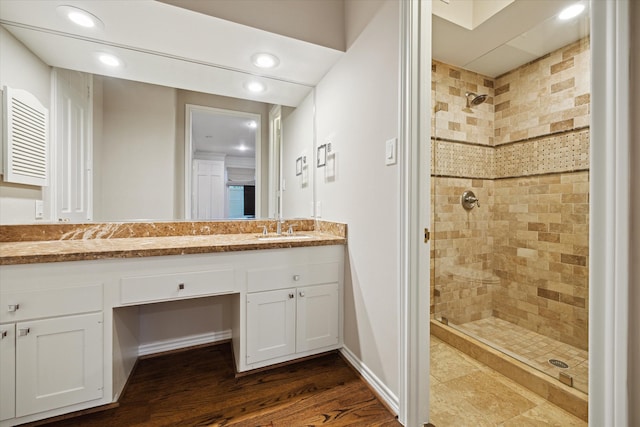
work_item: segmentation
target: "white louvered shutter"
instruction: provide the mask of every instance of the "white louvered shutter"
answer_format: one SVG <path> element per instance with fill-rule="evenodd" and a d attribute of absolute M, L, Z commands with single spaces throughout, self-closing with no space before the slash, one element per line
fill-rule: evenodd
<path fill-rule="evenodd" d="M 48 109 L 41 104 L 36 97 L 24 90 L 10 88 L 5 86 L 3 99 L 4 121 L 3 144 L 4 156 L 3 173 L 5 182 L 16 183 L 39 186 L 48 186 L 49 152 L 49 126 Z"/>

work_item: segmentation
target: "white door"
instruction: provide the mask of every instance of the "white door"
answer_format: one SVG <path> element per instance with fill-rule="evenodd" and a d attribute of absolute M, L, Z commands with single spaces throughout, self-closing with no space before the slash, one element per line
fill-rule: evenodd
<path fill-rule="evenodd" d="M 0 325 L 0 420 L 10 419 L 15 417 L 15 324 Z"/>
<path fill-rule="evenodd" d="M 303 352 L 337 344 L 339 340 L 339 290 L 337 282 L 330 284 L 313 286 L 297 289 L 297 321 L 296 344 L 296 352 Z"/>
<path fill-rule="evenodd" d="M 250 364 L 294 353 L 295 349 L 295 337 L 296 307 L 295 288 L 247 294 L 247 364 Z"/>
<path fill-rule="evenodd" d="M 55 69 L 55 133 L 56 185 L 54 191 L 56 202 L 56 211 L 57 219 L 72 221 L 86 221 L 92 219 L 92 179 L 91 98 L 91 75 L 75 71 L 60 69 Z"/>
<path fill-rule="evenodd" d="M 193 200 L 192 218 L 202 220 L 224 218 L 225 206 L 224 162 L 211 160 L 194 160 L 193 189 L 194 193 Z"/>
<path fill-rule="evenodd" d="M 103 394 L 103 334 L 102 313 L 89 314 L 34 321 L 27 321 L 16 324 L 16 413 L 18 417 L 78 403 L 101 398 Z"/>

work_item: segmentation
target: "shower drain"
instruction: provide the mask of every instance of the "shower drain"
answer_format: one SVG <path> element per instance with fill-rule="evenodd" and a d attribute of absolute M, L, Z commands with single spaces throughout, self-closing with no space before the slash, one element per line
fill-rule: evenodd
<path fill-rule="evenodd" d="M 554 359 L 549 359 L 548 362 L 552 365 L 564 369 L 569 368 L 569 365 L 566 363 L 560 360 Z"/>

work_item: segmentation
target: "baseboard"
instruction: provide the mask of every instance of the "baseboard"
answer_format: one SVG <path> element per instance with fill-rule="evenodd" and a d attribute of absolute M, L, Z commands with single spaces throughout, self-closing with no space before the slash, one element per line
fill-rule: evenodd
<path fill-rule="evenodd" d="M 383 382 L 358 358 L 346 347 L 342 347 L 339 351 L 340 353 L 347 361 L 361 376 L 368 384 L 378 396 L 382 399 L 384 404 L 396 415 L 399 413 L 399 400 Z"/>
<path fill-rule="evenodd" d="M 230 340 L 232 336 L 231 330 L 222 331 L 181 337 L 175 339 L 158 341 L 140 345 L 138 348 L 138 357 L 175 350 L 206 344 L 214 343 L 220 341 Z"/>

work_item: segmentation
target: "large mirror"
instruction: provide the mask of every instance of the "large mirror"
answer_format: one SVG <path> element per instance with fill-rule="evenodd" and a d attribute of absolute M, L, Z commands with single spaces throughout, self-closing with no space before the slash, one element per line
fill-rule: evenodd
<path fill-rule="evenodd" d="M 67 19 L 67 6 L 63 1 L 9 0 L 0 2 L 1 84 L 29 90 L 51 107 L 53 139 L 62 140 L 55 122 L 63 114 L 59 95 L 67 89 L 74 93 L 76 74 L 87 76 L 91 103 L 84 113 L 91 129 L 89 149 L 84 151 L 54 145 L 50 187 L 43 188 L 0 182 L 0 223 L 29 223 L 47 221 L 108 221 L 291 217 L 310 217 L 313 205 L 313 87 L 340 56 L 340 51 L 242 25 L 160 2 L 114 2 L 78 1 L 73 4 L 98 20 L 94 28 L 80 28 Z M 270 69 L 255 65 L 257 52 L 274 53 L 276 66 Z M 120 66 L 110 67 L 100 62 L 105 52 L 119 59 Z M 210 209 L 204 193 L 221 197 L 221 203 Z M 74 185 L 82 190 L 70 198 L 63 193 Z M 170 28 L 192 28 L 190 34 L 172 33 Z M 261 85 L 261 90 L 253 91 L 255 83 Z M 233 153 L 234 147 L 247 149 Z M 213 174 L 216 164 L 223 167 Z"/>

